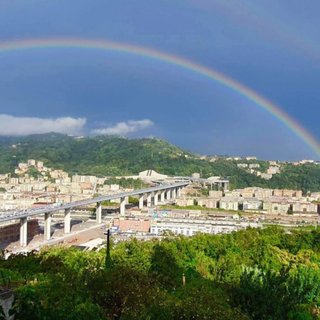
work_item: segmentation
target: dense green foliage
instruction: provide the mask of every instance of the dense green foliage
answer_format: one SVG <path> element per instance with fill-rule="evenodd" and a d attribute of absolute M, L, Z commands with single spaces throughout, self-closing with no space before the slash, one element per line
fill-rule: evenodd
<path fill-rule="evenodd" d="M 120 187 L 125 188 L 140 189 L 149 187 L 149 185 L 144 183 L 142 180 L 138 179 L 133 179 L 131 178 L 127 179 L 123 178 L 119 179 L 115 178 L 110 178 L 104 182 L 107 185 L 118 184 Z"/>
<path fill-rule="evenodd" d="M 53 133 L 40 135 L 34 135 L 22 138 L 2 137 L 0 141 L 0 173 L 14 172 L 19 162 L 26 162 L 28 158 L 44 161 L 45 165 L 57 169 L 62 169 L 71 174 L 89 174 L 101 176 L 135 175 L 144 170 L 153 169 L 160 173 L 176 176 L 189 176 L 195 172 L 202 173 L 202 177 L 218 176 L 229 177 L 231 188 L 242 188 L 250 186 L 255 186 L 275 188 L 297 189 L 306 191 L 320 191 L 320 165 L 310 164 L 295 166 L 291 164 L 282 164 L 281 173 L 275 176 L 269 181 L 248 173 L 243 169 L 237 167 L 237 163 L 260 163 L 260 171 L 265 172 L 269 166 L 269 161 L 226 161 L 224 157 L 214 162 L 207 160 L 201 160 L 199 156 L 191 152 L 172 145 L 164 140 L 154 138 L 150 139 L 128 139 L 115 136 L 107 136 L 78 139 L 64 135 Z M 31 169 L 31 175 L 36 176 L 36 172 Z M 17 147 L 12 147 L 13 143 Z"/>
<path fill-rule="evenodd" d="M 0 260 L 0 272 L 5 276 L 11 276 L 12 281 L 20 281 L 16 303 L 16 319 L 32 320 L 45 319 L 170 319 L 256 320 L 317 319 L 318 307 L 320 300 L 320 232 L 296 232 L 289 234 L 278 228 L 252 229 L 221 236 L 199 234 L 193 237 L 169 237 L 161 241 L 139 242 L 135 240 L 117 245 L 111 252 L 111 266 L 105 267 L 105 249 L 98 252 L 85 252 L 57 247 L 43 250 L 40 254 L 19 255 Z"/>

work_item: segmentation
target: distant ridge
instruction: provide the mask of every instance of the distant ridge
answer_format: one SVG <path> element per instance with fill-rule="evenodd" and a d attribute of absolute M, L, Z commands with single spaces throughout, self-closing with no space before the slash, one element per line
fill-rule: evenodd
<path fill-rule="evenodd" d="M 0 137 L 0 173 L 13 173 L 19 162 L 26 162 L 29 158 L 43 161 L 45 165 L 57 169 L 62 169 L 71 174 L 89 174 L 101 176 L 135 175 L 144 170 L 153 169 L 159 173 L 173 176 L 178 175 L 189 176 L 196 172 L 201 173 L 202 177 L 219 176 L 230 177 L 231 188 L 241 188 L 251 186 L 290 189 L 300 189 L 304 191 L 320 191 L 320 165 L 312 164 L 307 164 L 296 167 L 291 164 L 282 164 L 281 172 L 268 181 L 249 173 L 236 165 L 243 162 L 259 164 L 261 172 L 265 172 L 269 167 L 269 161 L 255 160 L 250 161 L 242 160 L 234 160 L 228 161 L 224 158 L 217 158 L 214 162 L 210 162 L 210 157 L 205 159 L 192 152 L 173 145 L 164 140 L 156 138 L 131 139 L 115 136 L 77 137 L 51 132 L 46 134 L 38 134 L 22 137 Z"/>

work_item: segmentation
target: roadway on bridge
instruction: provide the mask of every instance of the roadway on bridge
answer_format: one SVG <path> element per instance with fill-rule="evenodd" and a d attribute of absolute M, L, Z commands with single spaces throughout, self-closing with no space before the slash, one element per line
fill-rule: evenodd
<path fill-rule="evenodd" d="M 136 190 L 130 192 L 126 192 L 117 194 L 97 197 L 91 199 L 72 202 L 65 204 L 55 204 L 41 207 L 22 211 L 11 212 L 0 218 L 0 223 L 3 222 L 15 220 L 41 214 L 55 212 L 61 210 L 71 209 L 75 207 L 83 206 L 106 201 L 133 196 L 148 194 L 155 192 L 164 191 L 180 187 L 184 187 L 190 184 L 189 182 L 183 182 L 171 184 L 161 185 L 154 187 Z"/>

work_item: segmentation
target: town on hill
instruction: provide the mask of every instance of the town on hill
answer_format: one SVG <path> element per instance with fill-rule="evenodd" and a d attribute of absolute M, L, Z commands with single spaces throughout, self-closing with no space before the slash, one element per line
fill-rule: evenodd
<path fill-rule="evenodd" d="M 19 138 L 0 138 L 0 246 L 3 251 L 0 257 L 0 287 L 3 297 L 0 301 L 0 310 L 6 315 L 12 314 L 17 319 L 64 319 L 69 309 L 70 319 L 253 319 L 316 319 L 320 294 L 318 264 L 320 196 L 319 180 L 320 165 L 312 160 L 302 160 L 298 162 L 268 161 L 250 157 L 203 156 L 182 149 L 160 139 L 127 139 L 115 136 L 87 138 L 50 133 Z M 62 292 L 72 292 L 67 298 Z M 52 308 L 47 299 L 54 301 Z"/>

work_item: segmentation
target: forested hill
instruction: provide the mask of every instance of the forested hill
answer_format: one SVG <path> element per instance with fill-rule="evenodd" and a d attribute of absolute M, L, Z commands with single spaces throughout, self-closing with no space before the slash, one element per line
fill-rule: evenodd
<path fill-rule="evenodd" d="M 184 175 L 189 176 L 195 172 L 201 172 L 203 178 L 215 175 L 226 177 L 230 177 L 231 187 L 236 188 L 251 186 L 256 186 L 276 188 L 302 189 L 304 192 L 320 190 L 320 165 L 312 164 L 301 165 L 296 167 L 291 164 L 281 164 L 281 172 L 268 181 L 249 173 L 244 169 L 236 167 L 240 163 L 260 163 L 259 171 L 264 172 L 269 168 L 269 161 L 228 161 L 222 157 L 213 163 L 208 160 L 201 160 L 199 155 L 173 145 L 163 140 L 155 138 L 141 139 L 130 139 L 114 136 L 106 136 L 77 138 L 55 133 L 41 134 L 24 137 L 0 137 L 0 173 L 14 172 L 19 162 L 25 162 L 29 159 L 43 160 L 46 166 L 64 170 L 70 174 L 91 174 L 99 176 L 114 175 L 124 175 L 137 174 L 142 171 L 151 168 L 160 173 L 171 175 Z"/>

